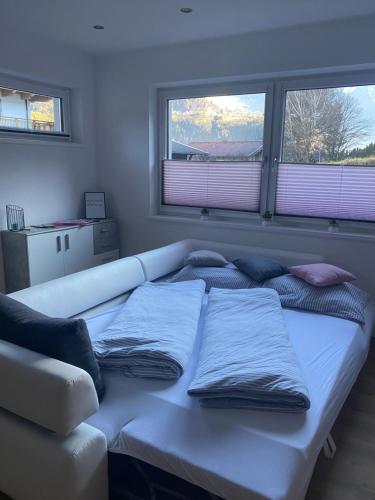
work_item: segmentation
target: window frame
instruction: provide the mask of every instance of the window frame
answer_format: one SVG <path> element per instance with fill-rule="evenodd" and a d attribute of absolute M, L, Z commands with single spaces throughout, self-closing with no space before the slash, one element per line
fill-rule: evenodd
<path fill-rule="evenodd" d="M 269 189 L 267 205 L 267 209 L 272 215 L 272 217 L 276 222 L 288 224 L 293 223 L 311 223 L 315 224 L 335 220 L 335 218 L 297 215 L 285 215 L 275 213 L 276 201 L 278 166 L 282 161 L 282 154 L 284 131 L 287 92 L 291 91 L 358 86 L 364 86 L 375 85 L 375 76 L 374 72 L 366 71 L 356 71 L 355 73 L 351 72 L 334 73 L 286 78 L 275 81 L 275 90 L 274 113 L 272 132 L 272 146 L 269 179 Z M 360 226 L 364 227 L 375 222 L 371 221 L 348 219 L 336 219 L 341 224 L 351 226 Z"/>
<path fill-rule="evenodd" d="M 259 213 L 219 209 L 210 209 L 210 220 L 225 223 L 253 223 L 254 228 L 265 219 L 272 218 L 267 223 L 268 227 L 289 227 L 297 229 L 327 230 L 330 226 L 330 219 L 312 216 L 288 215 L 275 214 L 278 165 L 281 157 L 284 129 L 284 120 L 287 91 L 334 87 L 375 85 L 375 71 L 366 69 L 357 69 L 352 71 L 336 69 L 318 72 L 310 72 L 279 75 L 267 75 L 261 78 L 249 78 L 216 83 L 193 83 L 177 85 L 162 84 L 153 86 L 151 90 L 150 141 L 150 216 L 165 216 L 172 220 L 184 219 L 188 221 L 199 220 L 202 209 L 193 207 L 162 205 L 162 161 L 166 156 L 168 126 L 167 119 L 168 115 L 167 100 L 172 99 L 224 95 L 234 95 L 261 92 L 266 93 L 263 147 L 263 158 Z M 346 219 L 339 219 L 340 227 L 345 228 L 349 231 L 367 229 L 373 221 L 358 221 Z"/>
<path fill-rule="evenodd" d="M 166 87 L 157 89 L 158 138 L 156 152 L 156 161 L 158 176 L 157 186 L 158 190 L 157 197 L 158 201 L 156 214 L 163 215 L 176 215 L 196 218 L 201 215 L 201 207 L 180 206 L 163 204 L 162 194 L 163 184 L 162 163 L 168 156 L 168 101 L 175 99 L 221 96 L 222 95 L 237 95 L 261 93 L 265 93 L 265 106 L 263 140 L 263 155 L 261 171 L 261 182 L 259 212 L 255 212 L 226 209 L 209 208 L 210 216 L 226 219 L 255 220 L 260 220 L 266 209 L 268 185 L 268 175 L 269 171 L 268 164 L 270 156 L 272 115 L 272 108 L 274 88 L 274 84 L 268 80 L 258 80 L 242 82 L 198 85 L 190 86 Z"/>
<path fill-rule="evenodd" d="M 36 131 L 19 129 L 5 128 L 0 127 L 0 138 L 17 138 L 19 139 L 61 141 L 66 142 L 71 141 L 70 97 L 70 93 L 69 89 L 46 85 L 41 83 L 37 83 L 21 79 L 11 78 L 0 75 L 0 87 L 8 88 L 20 91 L 29 92 L 42 95 L 53 98 L 57 98 L 61 100 L 61 120 L 62 132 L 55 131 L 51 132 L 43 131 Z"/>

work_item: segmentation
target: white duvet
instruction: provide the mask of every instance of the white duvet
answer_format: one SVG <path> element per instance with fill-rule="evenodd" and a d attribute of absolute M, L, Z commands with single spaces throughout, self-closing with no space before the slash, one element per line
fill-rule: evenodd
<path fill-rule="evenodd" d="M 307 410 L 310 406 L 307 388 L 302 378 L 298 360 L 288 334 L 278 294 L 274 290 L 262 288 L 247 290 L 228 290 L 212 288 L 209 294 L 206 319 L 196 375 L 188 391 L 190 395 L 199 397 L 203 406 L 218 408 L 242 408 L 271 411 L 292 412 L 302 412 Z"/>
<path fill-rule="evenodd" d="M 179 378 L 182 374 L 192 352 L 197 330 L 205 287 L 204 280 L 175 283 L 145 283 L 136 289 L 129 298 L 118 315 L 110 325 L 93 340 L 93 348 L 100 364 L 104 368 L 121 371 L 124 375 L 139 377 L 169 379 Z"/>

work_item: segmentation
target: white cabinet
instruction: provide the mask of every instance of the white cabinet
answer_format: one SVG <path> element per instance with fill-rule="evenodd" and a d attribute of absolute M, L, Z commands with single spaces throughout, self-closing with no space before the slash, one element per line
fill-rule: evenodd
<path fill-rule="evenodd" d="M 29 278 L 30 286 L 47 281 L 58 278 L 64 275 L 64 255 L 62 249 L 62 234 L 59 232 L 53 232 L 49 233 L 43 233 L 26 238 L 28 259 L 29 261 Z"/>
<path fill-rule="evenodd" d="M 117 226 L 112 220 L 88 225 L 81 228 L 77 227 L 49 230 L 34 230 L 17 232 L 3 231 L 2 236 L 6 284 L 8 293 L 93 267 L 119 258 L 119 250 Z"/>
<path fill-rule="evenodd" d="M 93 226 L 87 226 L 80 228 L 75 228 L 54 232 L 37 234 L 27 238 L 27 244 L 30 272 L 30 286 L 93 267 L 95 265 L 93 245 Z"/>
<path fill-rule="evenodd" d="M 75 228 L 64 232 L 63 239 L 64 271 L 65 275 L 74 273 L 95 266 L 93 239 L 93 225 L 80 228 Z"/>

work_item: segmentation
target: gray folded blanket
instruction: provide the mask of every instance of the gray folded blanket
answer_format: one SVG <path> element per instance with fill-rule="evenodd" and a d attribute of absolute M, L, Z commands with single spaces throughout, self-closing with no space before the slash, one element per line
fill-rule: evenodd
<path fill-rule="evenodd" d="M 181 376 L 190 357 L 197 332 L 198 324 L 205 287 L 203 280 L 175 283 L 146 283 L 137 288 L 131 295 L 118 315 L 108 328 L 93 341 L 93 348 L 100 365 L 104 368 L 120 371 L 128 376 L 164 379 L 175 379 Z"/>
<path fill-rule="evenodd" d="M 307 389 L 303 381 L 298 361 L 288 335 L 278 294 L 272 289 L 226 290 L 213 288 L 210 292 L 201 348 L 196 375 L 188 390 L 189 394 L 200 398 L 201 406 L 219 408 L 237 408 L 283 412 L 304 412 L 310 407 L 310 403 Z"/>

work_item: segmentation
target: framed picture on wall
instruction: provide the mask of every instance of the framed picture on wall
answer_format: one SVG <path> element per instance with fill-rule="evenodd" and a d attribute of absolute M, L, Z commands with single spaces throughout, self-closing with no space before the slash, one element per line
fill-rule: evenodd
<path fill-rule="evenodd" d="M 106 219 L 105 192 L 84 192 L 85 200 L 85 219 Z"/>

